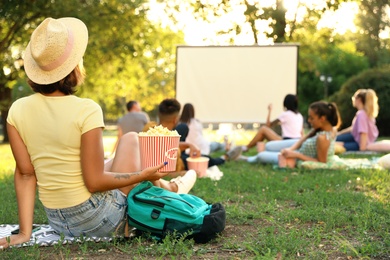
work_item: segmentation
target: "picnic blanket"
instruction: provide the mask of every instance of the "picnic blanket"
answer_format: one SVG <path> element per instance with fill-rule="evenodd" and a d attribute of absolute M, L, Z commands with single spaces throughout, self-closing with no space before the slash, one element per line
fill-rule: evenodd
<path fill-rule="evenodd" d="M 16 247 L 23 247 L 35 245 L 42 246 L 51 246 L 59 243 L 64 244 L 69 244 L 77 242 L 89 241 L 100 242 L 110 242 L 112 239 L 112 237 L 88 237 L 82 238 L 62 236 L 55 231 L 50 225 L 37 225 L 39 229 L 32 233 L 32 235 L 29 241 L 25 243 L 18 245 L 13 246 Z M 0 224 L 0 238 L 6 237 L 11 235 L 11 232 L 19 228 L 19 225 L 15 224 Z"/>
<path fill-rule="evenodd" d="M 384 167 L 377 161 L 381 159 L 377 157 L 367 158 L 341 158 L 335 155 L 326 163 L 307 161 L 303 162 L 298 166 L 307 169 L 384 169 Z"/>

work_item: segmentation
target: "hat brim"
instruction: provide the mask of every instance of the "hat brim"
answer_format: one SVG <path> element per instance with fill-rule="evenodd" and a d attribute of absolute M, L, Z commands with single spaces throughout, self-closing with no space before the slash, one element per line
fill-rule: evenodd
<path fill-rule="evenodd" d="M 27 47 L 24 56 L 24 67 L 28 78 L 35 83 L 44 85 L 51 84 L 57 82 L 66 77 L 69 73 L 73 71 L 75 67 L 79 64 L 85 52 L 88 42 L 88 30 L 85 24 L 80 20 L 76 18 L 70 17 L 56 19 L 66 25 L 72 32 L 74 36 L 74 44 L 70 54 L 68 58 L 58 67 L 52 70 L 48 71 L 42 70 L 35 61 L 31 54 L 30 45 L 30 41 Z"/>

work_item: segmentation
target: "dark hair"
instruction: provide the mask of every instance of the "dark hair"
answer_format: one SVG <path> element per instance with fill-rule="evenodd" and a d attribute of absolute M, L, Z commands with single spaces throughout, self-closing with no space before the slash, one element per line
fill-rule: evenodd
<path fill-rule="evenodd" d="M 298 100 L 297 96 L 292 94 L 287 94 L 284 99 L 283 106 L 288 110 L 292 111 L 296 113 L 298 112 Z"/>
<path fill-rule="evenodd" d="M 130 111 L 133 107 L 133 106 L 137 104 L 138 102 L 134 100 L 130 100 L 132 101 L 129 101 L 126 105 L 127 110 Z"/>
<path fill-rule="evenodd" d="M 64 78 L 61 80 L 57 82 L 45 85 L 39 84 L 36 83 L 29 79 L 28 78 L 28 83 L 33 90 L 35 92 L 43 94 L 50 94 L 58 90 L 64 94 L 66 95 L 70 95 L 75 93 L 76 91 L 75 87 L 83 83 L 85 76 L 85 72 L 82 66 L 77 65 L 75 69 Z"/>
<path fill-rule="evenodd" d="M 337 128 L 341 125 L 341 121 L 339 112 L 336 104 L 332 102 L 333 103 L 330 103 L 322 101 L 318 101 L 313 103 L 309 106 L 309 109 L 313 110 L 315 114 L 321 117 L 321 116 L 325 116 L 332 126 L 336 126 Z"/>
<path fill-rule="evenodd" d="M 190 103 L 186 103 L 183 108 L 183 110 L 180 117 L 179 121 L 185 123 L 190 123 L 190 120 L 195 117 L 195 113 L 193 105 Z"/>
<path fill-rule="evenodd" d="M 165 119 L 173 116 L 177 116 L 179 114 L 181 107 L 180 103 L 175 99 L 165 99 L 159 104 L 158 109 L 160 121 L 164 121 Z"/>

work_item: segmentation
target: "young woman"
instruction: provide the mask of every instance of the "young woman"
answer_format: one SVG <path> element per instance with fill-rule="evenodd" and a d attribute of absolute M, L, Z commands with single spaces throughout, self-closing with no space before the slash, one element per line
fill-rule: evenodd
<path fill-rule="evenodd" d="M 202 125 L 198 120 L 194 118 L 195 114 L 193 107 L 191 104 L 188 103 L 184 105 L 183 111 L 178 123 L 174 129 L 180 134 L 180 141 L 190 143 L 196 146 L 200 150 L 201 156 L 209 158 L 208 167 L 224 164 L 227 161 L 232 161 L 237 159 L 241 154 L 241 147 L 237 146 L 230 150 L 220 157 L 214 158 L 208 154 L 202 153 L 202 148 L 205 149 L 204 144 L 199 147 L 199 140 L 195 136 L 199 136 Z M 164 105 L 164 103 L 176 103 L 178 108 L 177 113 L 179 113 L 180 109 L 180 105 L 177 100 L 171 99 L 165 99 L 160 105 Z M 186 169 L 187 167 L 186 160 L 191 154 L 182 153 L 181 158 L 184 163 Z M 195 123 L 191 129 L 191 123 Z M 195 125 L 197 129 L 193 129 Z M 190 124 L 186 123 L 190 121 Z"/>
<path fill-rule="evenodd" d="M 360 89 L 355 92 L 352 98 L 352 104 L 357 110 L 356 114 L 354 118 L 350 127 L 344 129 L 339 132 L 336 140 L 338 144 L 342 144 L 347 151 L 362 151 L 367 150 L 367 147 L 375 142 L 379 134 L 375 118 L 377 117 L 379 110 L 378 102 L 378 98 L 374 90 L 370 89 Z"/>
<path fill-rule="evenodd" d="M 311 131 L 292 146 L 284 149 L 280 152 L 276 152 L 264 151 L 253 157 L 248 157 L 248 162 L 252 162 L 271 163 L 278 164 L 278 158 L 280 153 L 284 158 L 292 158 L 298 161 L 308 161 L 327 162 L 328 158 L 334 154 L 334 148 L 337 128 L 340 124 L 340 119 L 338 110 L 336 104 L 332 103 L 328 103 L 321 101 L 312 103 L 309 107 L 308 116 L 308 121 L 312 127 Z"/>
<path fill-rule="evenodd" d="M 203 127 L 202 122 L 195 118 L 195 111 L 194 106 L 190 103 L 186 103 L 183 107 L 182 112 L 180 116 L 179 123 L 183 123 L 187 125 L 189 130 L 186 139 L 186 141 L 191 143 L 197 146 L 200 150 L 202 155 L 208 155 L 212 152 L 219 150 L 226 150 L 229 144 L 225 143 L 211 142 L 206 139 L 203 134 Z"/>
<path fill-rule="evenodd" d="M 289 94 L 284 97 L 283 105 L 285 110 L 279 117 L 271 122 L 270 120 L 270 116 L 272 109 L 272 103 L 268 107 L 268 114 L 266 124 L 266 126 L 262 126 L 250 142 L 245 146 L 242 147 L 244 152 L 255 146 L 256 146 L 257 142 L 260 142 L 264 140 L 272 141 L 277 140 L 281 140 L 296 139 L 295 141 L 302 137 L 303 133 L 303 117 L 298 111 L 298 100 L 296 95 Z M 282 135 L 277 134 L 272 128 L 272 127 L 277 125 L 280 124 L 282 131 Z"/>
<path fill-rule="evenodd" d="M 17 198 L 20 229 L 19 233 L 6 238 L 0 238 L 0 249 L 13 245 L 29 241 L 32 231 L 36 188 L 38 187 L 39 198 L 43 205 L 51 228 L 67 236 L 110 236 L 114 234 L 122 235 L 125 231 L 127 204 L 127 195 L 131 189 L 141 181 L 152 181 L 157 185 L 176 192 L 187 192 L 196 181 L 196 173 L 192 170 L 182 177 L 171 182 L 160 179 L 169 173 L 157 172 L 165 163 L 141 170 L 138 137 L 136 133 L 125 134 L 121 139 L 114 160 L 104 166 L 103 133 L 104 122 L 101 108 L 93 100 L 74 97 L 75 87 L 83 82 L 84 78 L 82 59 L 87 46 L 88 38 L 87 28 L 83 22 L 75 18 L 63 18 L 57 19 L 47 18 L 35 29 L 25 52 L 24 63 L 26 73 L 29 79 L 29 84 L 36 93 L 30 96 L 19 99 L 12 104 L 7 120 L 7 127 L 11 147 L 16 163 L 14 180 Z"/>

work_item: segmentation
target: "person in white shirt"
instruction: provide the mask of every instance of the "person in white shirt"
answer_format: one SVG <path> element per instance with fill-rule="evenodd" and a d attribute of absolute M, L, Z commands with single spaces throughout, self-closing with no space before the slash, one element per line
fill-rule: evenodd
<path fill-rule="evenodd" d="M 201 121 L 195 117 L 195 111 L 194 106 L 190 103 L 186 103 L 183 108 L 179 121 L 181 123 L 187 124 L 189 131 L 185 141 L 195 144 L 198 147 L 203 155 L 210 155 L 210 153 L 220 150 L 224 150 L 226 151 L 230 149 L 228 142 L 225 137 L 225 142 L 223 143 L 218 142 L 214 141 L 209 141 L 203 134 L 203 125 Z"/>

